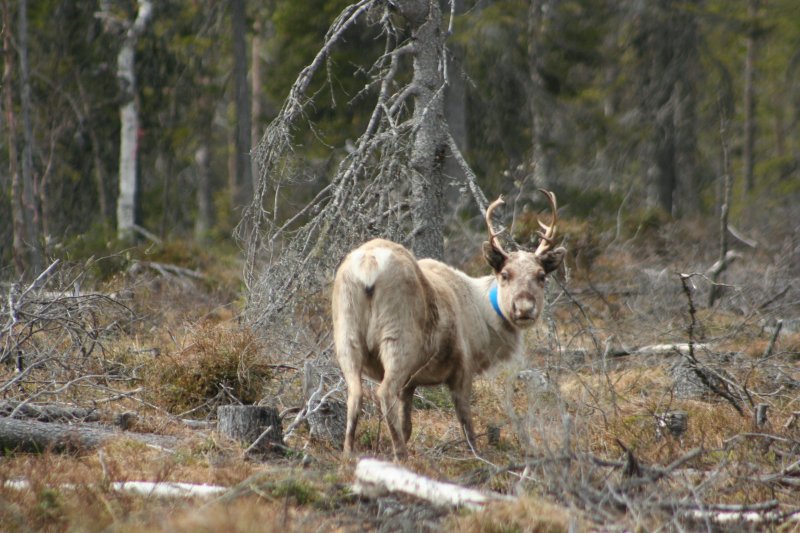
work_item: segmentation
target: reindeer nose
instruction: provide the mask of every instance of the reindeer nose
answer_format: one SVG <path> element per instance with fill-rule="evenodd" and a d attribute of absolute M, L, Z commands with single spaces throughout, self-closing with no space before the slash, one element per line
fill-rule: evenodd
<path fill-rule="evenodd" d="M 520 298 L 512 302 L 512 318 L 516 320 L 534 318 L 536 307 L 536 301 L 532 298 Z"/>

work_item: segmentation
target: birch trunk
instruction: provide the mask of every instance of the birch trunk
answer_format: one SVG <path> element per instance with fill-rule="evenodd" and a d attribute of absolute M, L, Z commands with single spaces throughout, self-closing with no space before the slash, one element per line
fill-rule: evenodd
<path fill-rule="evenodd" d="M 138 39 L 145 29 L 152 15 L 152 4 L 150 0 L 138 0 L 138 10 L 136 19 L 127 31 L 117 58 L 117 76 L 120 86 L 122 103 L 120 109 L 121 126 L 119 176 L 119 193 L 117 203 L 117 227 L 118 239 L 129 240 L 133 237 L 133 230 L 137 223 L 138 185 L 138 170 L 137 166 L 139 121 L 138 112 L 137 90 L 135 74 L 135 49 Z"/>

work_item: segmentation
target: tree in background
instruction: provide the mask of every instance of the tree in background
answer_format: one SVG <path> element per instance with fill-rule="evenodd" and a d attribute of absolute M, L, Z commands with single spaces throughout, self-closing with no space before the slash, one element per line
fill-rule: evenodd
<path fill-rule="evenodd" d="M 403 11 L 424 5 L 415 1 L 384 12 L 371 8 L 324 55 L 307 85 L 301 113 L 291 126 L 291 149 L 271 176 L 264 206 L 277 228 L 297 215 L 290 227 L 296 230 L 312 216 L 302 209 L 321 192 L 326 199 L 344 161 L 355 161 L 359 140 L 373 116 L 390 57 L 397 57 L 387 95 L 399 94 L 386 109 L 403 114 L 399 124 L 425 108 L 437 114 L 442 97 L 445 118 L 458 146 L 478 177 L 474 183 L 494 194 L 520 188 L 522 201 L 537 182 L 554 186 L 572 216 L 635 217 L 647 200 L 675 217 L 709 215 L 718 203 L 720 103 L 731 100 L 729 135 L 731 176 L 735 176 L 730 214 L 732 222 L 741 226 L 747 167 L 752 166 L 753 187 L 748 200 L 783 205 L 791 203 L 798 164 L 797 75 L 800 11 L 795 0 L 760 1 L 755 18 L 748 13 L 748 1 L 707 0 L 646 2 L 601 0 L 504 0 L 451 2 L 439 0 L 440 30 L 450 47 L 438 50 L 444 94 L 434 91 L 430 106 L 417 104 L 424 95 L 413 82 L 415 53 L 408 44 L 413 27 Z M 23 73 L 17 47 L 3 57 L 6 148 L 0 154 L 3 169 L 17 168 L 20 194 L 27 175 L 43 227 L 33 238 L 18 236 L 18 244 L 39 242 L 46 255 L 68 253 L 84 240 L 111 249 L 121 160 L 120 103 L 115 68 L 121 33 L 102 30 L 104 20 L 134 20 L 138 3 L 107 0 L 97 3 L 60 0 L 26 2 L 29 104 L 22 103 Z M 140 226 L 161 237 L 226 238 L 238 218 L 232 199 L 235 156 L 247 156 L 248 147 L 237 149 L 234 35 L 231 3 L 153 1 L 153 16 L 134 46 L 139 127 L 137 169 L 141 207 Z M 261 6 L 248 5 L 242 36 L 250 54 L 251 139 L 260 138 L 265 123 L 277 116 L 299 72 L 316 57 L 332 20 L 350 3 L 346 0 L 273 1 Z M 470 181 L 441 139 L 426 144 L 446 159 L 444 168 L 419 166 L 416 202 L 411 188 L 410 155 L 419 131 L 391 128 L 393 152 L 370 144 L 371 155 L 360 159 L 370 171 L 355 176 L 360 187 L 377 174 L 396 196 L 377 195 L 395 206 L 397 235 L 425 255 L 442 253 L 424 244 L 440 222 L 422 217 L 421 200 L 438 198 L 435 187 L 429 195 L 423 177 L 438 176 L 450 214 L 476 216 L 475 201 L 457 191 Z M 748 36 L 756 37 L 757 104 L 748 116 L 744 103 Z M 0 219 L 12 221 L 12 171 L 0 176 Z M 5 266 L 13 264 L 13 224 L 0 225 L 0 256 Z M 378 234 L 387 226 L 383 215 L 353 221 L 367 226 L 362 235 Z M 9 32 L 19 32 L 20 2 L 8 2 Z M 398 166 L 379 171 L 375 158 L 398 153 Z M 747 123 L 756 128 L 750 157 L 745 157 Z M 28 141 L 22 124 L 26 105 L 30 120 Z M 371 206 L 369 194 L 349 207 Z M 29 166 L 23 162 L 24 146 L 30 146 Z"/>
<path fill-rule="evenodd" d="M 396 8 L 377 1 L 365 0 L 345 6 L 328 31 L 324 44 L 311 63 L 301 71 L 276 119 L 269 125 L 256 151 L 261 170 L 254 199 L 236 233 L 247 251 L 246 279 L 251 291 L 249 305 L 255 322 L 276 325 L 287 305 L 301 307 L 310 301 L 299 296 L 314 298 L 344 253 L 353 245 L 371 235 L 381 235 L 410 245 L 418 256 L 443 256 L 443 160 L 449 154 L 464 162 L 444 120 L 443 100 L 447 78 L 445 45 L 446 32 L 438 2 L 423 0 L 404 3 Z M 283 223 L 277 216 L 278 204 L 273 201 L 286 180 L 296 179 L 299 162 L 293 158 L 294 134 L 307 109 L 317 102 L 309 87 L 326 62 L 336 62 L 337 50 L 355 34 L 383 36 L 383 50 L 372 49 L 377 57 L 371 65 L 359 65 L 360 71 L 369 73 L 353 99 L 370 101 L 370 110 L 358 139 L 344 143 L 343 155 L 329 183 L 298 213 Z M 468 183 L 481 209 L 486 201 L 467 167 Z M 256 269 L 256 260 L 266 259 L 264 269 Z M 310 124 L 306 127 L 321 135 L 316 125 Z"/>
<path fill-rule="evenodd" d="M 251 141 L 251 99 L 247 76 L 246 13 L 244 0 L 232 0 L 230 4 L 231 16 L 231 36 L 233 52 L 233 74 L 235 113 L 235 123 L 234 166 L 234 199 L 235 205 L 244 205 L 248 203 L 252 195 L 253 188 L 252 165 L 250 155 L 252 146 Z"/>
<path fill-rule="evenodd" d="M 127 241 L 134 237 L 135 230 L 139 225 L 139 206 L 140 198 L 138 166 L 140 123 L 135 64 L 135 52 L 137 43 L 147 26 L 153 13 L 153 4 L 148 0 L 138 0 L 136 14 L 133 21 L 121 19 L 110 13 L 109 3 L 104 3 L 104 17 L 111 23 L 122 28 L 121 43 L 117 57 L 117 75 L 120 91 L 120 146 L 119 169 L 119 192 L 117 200 L 117 235 L 120 240 Z"/>

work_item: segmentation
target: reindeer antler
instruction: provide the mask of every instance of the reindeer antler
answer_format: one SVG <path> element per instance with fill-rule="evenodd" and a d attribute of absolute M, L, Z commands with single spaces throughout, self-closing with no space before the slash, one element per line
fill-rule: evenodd
<path fill-rule="evenodd" d="M 490 239 L 489 242 L 492 248 L 506 258 L 509 257 L 508 253 L 503 249 L 497 238 L 497 237 L 502 231 L 494 231 L 491 217 L 494 210 L 497 207 L 505 204 L 502 194 L 493 202 L 487 208 L 485 217 Z"/>
<path fill-rule="evenodd" d="M 553 246 L 556 233 L 557 215 L 557 206 L 555 194 L 553 192 L 543 189 L 539 189 L 548 199 L 553 214 L 551 224 L 548 226 L 537 219 L 537 221 L 544 231 L 537 232 L 541 239 L 539 244 L 535 252 L 535 255 L 540 255 L 550 250 Z"/>

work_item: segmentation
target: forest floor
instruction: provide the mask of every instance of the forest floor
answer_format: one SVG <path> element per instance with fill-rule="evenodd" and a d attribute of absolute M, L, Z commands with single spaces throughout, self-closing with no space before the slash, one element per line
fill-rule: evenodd
<path fill-rule="evenodd" d="M 423 531 L 714 530 L 778 528 L 797 532 L 800 485 L 800 291 L 797 285 L 797 234 L 752 248 L 739 244 L 740 256 L 723 275 L 724 289 L 715 305 L 708 306 L 709 270 L 716 258 L 692 228 L 673 224 L 654 231 L 652 238 L 602 246 L 573 241 L 568 272 L 549 284 L 550 306 L 541 324 L 528 334 L 526 353 L 476 379 L 472 404 L 479 437 L 476 451 L 464 444 L 447 392 L 439 387 L 421 390 L 416 398 L 408 469 L 425 477 L 514 497 L 475 511 L 441 508 L 404 494 L 365 498 L 353 493 L 355 461 L 342 463 L 336 444 L 314 440 L 302 423 L 276 452 L 267 456 L 244 454 L 246 446 L 226 440 L 213 427 L 217 406 L 240 402 L 272 406 L 283 414 L 284 430 L 303 406 L 303 365 L 323 352 L 298 355 L 252 331 L 238 317 L 243 292 L 235 251 L 221 253 L 173 244 L 136 252 L 108 272 L 98 263 L 60 264 L 36 285 L 17 287 L 6 300 L 16 312 L 3 329 L 0 383 L 5 401 L 87 407 L 110 427 L 127 413 L 126 430 L 98 448 L 25 454 L 8 449 L 0 459 L 0 530 L 143 531 L 364 531 Z M 392 448 L 369 387 L 357 438 L 359 454 L 390 460 Z M 182 482 L 223 486 L 229 490 L 214 496 L 166 497 L 115 490 L 115 481 Z M 175 436 L 175 446 L 155 446 L 127 437 L 132 432 Z M 307 328 L 326 343 L 325 319 Z M 190 428 L 185 419 L 209 421 L 210 425 Z M 766 409 L 766 419 L 756 421 L 755 412 Z M 475 260 L 463 268 L 480 272 Z"/>

